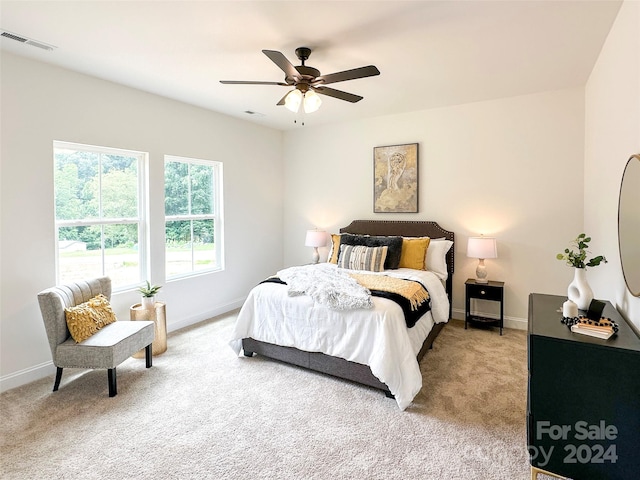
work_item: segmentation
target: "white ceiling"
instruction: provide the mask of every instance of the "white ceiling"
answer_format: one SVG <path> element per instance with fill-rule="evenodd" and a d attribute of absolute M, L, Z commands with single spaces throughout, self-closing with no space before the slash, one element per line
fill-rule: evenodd
<path fill-rule="evenodd" d="M 288 89 L 278 86 L 220 85 L 219 80 L 284 81 L 284 73 L 261 52 L 262 48 L 281 51 L 295 65 L 300 65 L 293 50 L 302 45 L 314 50 L 306 63 L 326 74 L 372 64 L 380 69 L 382 75 L 330 85 L 334 88 L 365 96 L 361 102 L 353 104 L 325 96 L 320 111 L 305 116 L 307 126 L 419 110 L 584 85 L 621 4 L 620 0 L 588 1 L 483 1 L 278 1 L 0 1 L 0 29 L 57 46 L 52 53 L 2 37 L 1 49 L 261 124 L 280 129 L 298 128 L 292 123 L 297 116 L 276 104 Z M 262 115 L 247 115 L 246 109 Z"/>

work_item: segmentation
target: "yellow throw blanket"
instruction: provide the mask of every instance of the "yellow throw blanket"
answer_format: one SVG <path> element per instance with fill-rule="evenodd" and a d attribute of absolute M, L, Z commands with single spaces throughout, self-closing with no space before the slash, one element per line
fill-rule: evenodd
<path fill-rule="evenodd" d="M 429 299 L 429 293 L 420 282 L 383 275 L 365 274 L 350 273 L 350 276 L 356 280 L 362 286 L 370 290 L 377 290 L 400 295 L 410 301 L 412 311 L 417 310 L 419 306 Z"/>

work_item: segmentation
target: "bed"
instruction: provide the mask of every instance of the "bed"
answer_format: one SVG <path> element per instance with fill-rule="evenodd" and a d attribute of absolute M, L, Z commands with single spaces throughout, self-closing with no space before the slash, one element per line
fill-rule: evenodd
<path fill-rule="evenodd" d="M 436 242 L 446 243 L 451 246 L 442 253 L 440 273 L 407 269 L 386 270 L 380 274 L 421 282 L 429 292 L 431 310 L 420 317 L 412 328 L 395 319 L 403 311 L 392 301 L 385 298 L 373 298 L 373 308 L 344 311 L 337 311 L 316 303 L 308 296 L 288 296 L 286 286 L 275 282 L 261 283 L 252 289 L 240 312 L 229 344 L 239 356 L 251 357 L 256 354 L 338 377 L 381 390 L 390 398 L 394 398 L 402 410 L 406 409 L 423 385 L 419 363 L 451 316 L 452 277 L 454 272 L 454 233 L 446 230 L 433 221 L 390 221 L 356 220 L 340 230 L 340 234 L 379 236 L 430 237 L 432 251 L 437 251 Z M 317 267 L 328 269 L 332 267 L 326 264 Z"/>

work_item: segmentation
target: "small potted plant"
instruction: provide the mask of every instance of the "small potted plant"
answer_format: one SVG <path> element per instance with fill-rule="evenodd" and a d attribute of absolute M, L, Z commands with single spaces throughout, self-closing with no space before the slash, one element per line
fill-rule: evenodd
<path fill-rule="evenodd" d="M 138 290 L 142 296 L 142 307 L 145 309 L 153 309 L 155 305 L 155 296 L 162 287 L 159 285 L 151 285 L 149 281 L 147 280 L 145 285 L 138 288 Z"/>
<path fill-rule="evenodd" d="M 575 303 L 582 310 L 587 310 L 593 297 L 593 292 L 588 283 L 586 277 L 586 268 L 598 266 L 603 262 L 608 263 L 604 256 L 599 255 L 587 260 L 588 245 L 591 240 L 585 233 L 582 233 L 570 243 L 571 248 L 566 248 L 563 253 L 558 253 L 556 257 L 558 260 L 562 260 L 575 269 L 574 274 L 574 278 L 568 288 L 568 299 Z"/>

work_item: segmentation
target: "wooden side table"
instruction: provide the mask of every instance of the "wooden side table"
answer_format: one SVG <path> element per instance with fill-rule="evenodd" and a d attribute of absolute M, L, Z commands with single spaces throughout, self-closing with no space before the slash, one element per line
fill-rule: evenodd
<path fill-rule="evenodd" d="M 167 349 L 166 311 L 166 304 L 162 302 L 156 302 L 153 309 L 144 309 L 141 304 L 135 304 L 130 307 L 130 320 L 149 320 L 154 322 L 155 326 L 155 337 L 152 346 L 152 355 L 158 355 L 164 353 Z M 144 348 L 132 356 L 135 358 L 144 358 L 145 354 Z"/>
<path fill-rule="evenodd" d="M 466 296 L 465 315 L 465 329 L 467 329 L 467 323 L 477 322 L 486 325 L 497 325 L 500 329 L 500 334 L 502 336 L 504 319 L 504 282 L 496 281 L 488 281 L 488 283 L 477 283 L 475 279 L 468 279 L 465 283 Z M 471 315 L 470 302 L 472 298 L 485 300 L 496 301 L 500 303 L 500 318 L 497 319 Z"/>

